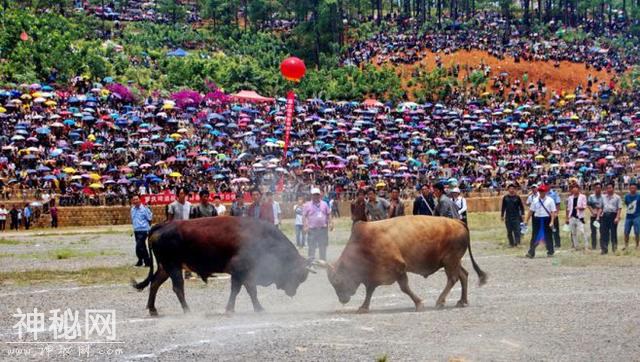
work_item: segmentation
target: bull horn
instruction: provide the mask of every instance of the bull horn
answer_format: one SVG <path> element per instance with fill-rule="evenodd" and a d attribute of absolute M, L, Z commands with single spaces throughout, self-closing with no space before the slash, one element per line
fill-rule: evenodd
<path fill-rule="evenodd" d="M 316 274 L 317 272 L 316 270 L 311 267 L 306 267 L 306 270 L 311 273 Z"/>
<path fill-rule="evenodd" d="M 323 260 L 314 260 L 312 263 L 312 265 L 320 267 L 325 268 L 329 267 L 329 263 Z"/>

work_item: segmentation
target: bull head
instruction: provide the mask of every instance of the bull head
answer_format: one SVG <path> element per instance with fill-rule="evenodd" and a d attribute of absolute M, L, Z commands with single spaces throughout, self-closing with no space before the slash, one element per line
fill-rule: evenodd
<path fill-rule="evenodd" d="M 323 261 L 315 261 L 314 264 L 319 267 L 326 268 L 327 272 L 327 276 L 337 295 L 339 300 L 342 304 L 346 304 L 355 293 L 359 285 L 359 283 L 340 267 Z"/>

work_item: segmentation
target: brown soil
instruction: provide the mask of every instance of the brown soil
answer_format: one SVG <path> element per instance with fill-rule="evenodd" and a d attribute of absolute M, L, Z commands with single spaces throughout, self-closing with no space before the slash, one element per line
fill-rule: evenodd
<path fill-rule="evenodd" d="M 559 92 L 563 91 L 571 92 L 580 84 L 586 86 L 587 75 L 591 74 L 601 80 L 610 80 L 615 74 L 604 71 L 597 71 L 593 68 L 587 69 L 584 64 L 574 63 L 565 61 L 561 62 L 559 67 L 554 67 L 553 62 L 537 61 L 515 63 L 513 58 L 507 57 L 502 60 L 492 56 L 484 51 L 474 50 L 470 51 L 463 50 L 447 55 L 440 53 L 443 65 L 448 67 L 458 63 L 461 69 L 460 74 L 461 80 L 466 74 L 463 67 L 467 65 L 472 69 L 483 63 L 488 65 L 492 68 L 491 77 L 503 72 L 508 72 L 510 79 L 522 79 L 523 74 L 527 73 L 530 82 L 535 82 L 539 79 L 544 80 L 550 93 L 554 91 Z M 407 84 L 415 67 L 421 67 L 427 70 L 435 69 L 435 62 L 436 54 L 425 50 L 425 56 L 421 61 L 410 65 L 403 65 L 399 66 L 403 83 L 408 90 Z"/>

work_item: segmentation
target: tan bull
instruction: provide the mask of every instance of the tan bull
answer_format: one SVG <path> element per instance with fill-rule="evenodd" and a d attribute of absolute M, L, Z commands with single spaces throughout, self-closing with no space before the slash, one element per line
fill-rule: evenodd
<path fill-rule="evenodd" d="M 347 303 L 355 293 L 360 284 L 364 284 L 366 288 L 366 298 L 358 312 L 368 312 L 373 291 L 380 285 L 388 285 L 398 282 L 400 289 L 410 297 L 414 303 L 417 311 L 424 309 L 422 300 L 411 291 L 408 282 L 407 271 L 427 277 L 443 267 L 447 276 L 447 284 L 437 300 L 436 307 L 440 308 L 444 306 L 446 297 L 456 282 L 460 279 L 462 287 L 462 295 L 457 305 L 461 307 L 468 305 L 467 295 L 468 273 L 461 265 L 461 260 L 468 248 L 473 267 L 480 279 L 480 286 L 486 282 L 487 276 L 478 266 L 471 253 L 469 231 L 461 221 L 447 218 L 427 216 L 406 216 L 379 221 L 358 223 L 354 226 L 350 239 L 338 260 L 332 264 L 326 264 L 329 281 L 333 286 L 341 303 Z"/>

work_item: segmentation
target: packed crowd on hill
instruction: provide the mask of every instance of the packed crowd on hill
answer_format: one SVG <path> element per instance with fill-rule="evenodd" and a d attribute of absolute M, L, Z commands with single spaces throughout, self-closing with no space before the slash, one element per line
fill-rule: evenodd
<path fill-rule="evenodd" d="M 352 45 L 343 57 L 343 64 L 359 65 L 373 61 L 377 64 L 389 62 L 395 65 L 404 64 L 412 64 L 422 59 L 426 50 L 436 53 L 450 54 L 459 50 L 483 50 L 499 58 L 512 57 L 518 62 L 536 60 L 553 61 L 557 66 L 559 61 L 567 61 L 585 64 L 590 69 L 621 72 L 640 61 L 640 50 L 637 45 L 633 47 L 622 47 L 599 45 L 599 39 L 594 36 L 565 40 L 562 36 L 566 30 L 559 25 L 551 23 L 548 27 L 556 33 L 551 35 L 532 33 L 523 34 L 514 25 L 505 30 L 505 20 L 497 13 L 481 13 L 463 26 L 459 24 L 435 32 L 423 32 L 415 22 L 400 21 L 400 31 L 394 33 L 386 30 L 375 34 L 367 40 Z M 613 22 L 604 29 L 604 36 L 608 39 L 629 36 L 624 25 Z M 586 27 L 585 31 L 592 30 Z"/>

